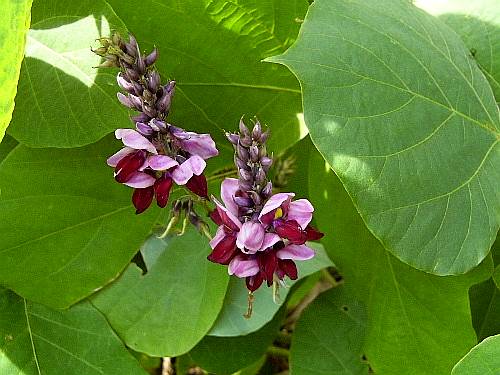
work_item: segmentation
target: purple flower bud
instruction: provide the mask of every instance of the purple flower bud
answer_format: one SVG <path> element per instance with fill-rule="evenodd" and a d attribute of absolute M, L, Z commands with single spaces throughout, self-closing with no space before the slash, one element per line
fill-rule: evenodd
<path fill-rule="evenodd" d="M 249 136 L 250 134 L 249 130 L 248 129 L 244 123 L 242 118 L 239 123 L 239 129 L 241 134 L 245 136 Z"/>
<path fill-rule="evenodd" d="M 238 158 L 235 157 L 235 162 L 239 169 L 250 170 L 250 168 L 247 164 L 247 163 L 243 161 Z"/>
<path fill-rule="evenodd" d="M 241 207 L 249 207 L 253 206 L 253 202 L 252 199 L 244 197 L 234 197 L 234 200 L 237 205 Z"/>
<path fill-rule="evenodd" d="M 144 61 L 147 67 L 155 63 L 158 57 L 158 52 L 157 48 L 154 48 L 152 52 L 144 58 Z"/>
<path fill-rule="evenodd" d="M 129 97 L 125 96 L 123 93 L 119 92 L 118 94 L 117 92 L 117 97 L 120 102 L 120 103 L 129 108 L 134 108 L 135 106 L 132 102 Z"/>
<path fill-rule="evenodd" d="M 226 137 L 233 145 L 237 145 L 240 137 L 239 136 L 238 134 L 231 133 L 227 132 L 229 133 L 226 133 Z"/>
<path fill-rule="evenodd" d="M 261 192 L 264 197 L 269 198 L 272 194 L 272 183 L 270 182 L 268 182 L 266 186 L 263 188 L 262 192 Z"/>
<path fill-rule="evenodd" d="M 259 158 L 263 158 L 263 157 L 267 156 L 267 149 L 264 143 L 259 150 Z"/>
<path fill-rule="evenodd" d="M 259 149 L 257 146 L 253 145 L 254 146 L 250 146 L 249 151 L 250 156 L 250 160 L 255 163 L 256 162 L 259 160 Z"/>
<path fill-rule="evenodd" d="M 134 88 L 134 91 L 135 95 L 140 96 L 143 94 L 144 88 L 140 83 L 133 81 L 131 82 Z"/>
<path fill-rule="evenodd" d="M 143 58 L 139 55 L 137 58 L 136 64 L 138 73 L 141 75 L 142 75 L 145 73 L 146 69 L 146 65 Z"/>
<path fill-rule="evenodd" d="M 117 78 L 117 82 L 120 87 L 121 88 L 126 91 L 130 93 L 134 93 L 134 88 L 132 84 L 124 77 L 123 77 L 122 73 L 118 73 Z"/>
<path fill-rule="evenodd" d="M 160 83 L 160 76 L 158 72 L 156 71 L 154 71 L 147 75 L 146 81 L 148 86 L 148 87 L 151 92 L 156 93 L 158 90 Z"/>
<path fill-rule="evenodd" d="M 245 147 L 249 147 L 251 146 L 253 142 L 250 136 L 246 135 L 247 136 L 240 137 L 240 144 Z"/>
<path fill-rule="evenodd" d="M 164 88 L 162 97 L 157 101 L 156 106 L 157 110 L 162 113 L 164 112 L 168 112 L 170 108 L 171 100 L 171 93 L 170 93 L 165 89 Z"/>
<path fill-rule="evenodd" d="M 250 191 L 249 194 L 251 197 L 251 198 L 255 205 L 260 205 L 262 202 L 262 200 L 259 194 L 258 194 L 254 191 Z"/>
<path fill-rule="evenodd" d="M 254 126 L 254 127 L 252 131 L 252 138 L 256 140 L 259 140 L 262 134 L 262 129 L 259 121 L 257 121 Z"/>
<path fill-rule="evenodd" d="M 243 169 L 240 169 L 239 172 L 240 175 L 244 180 L 249 181 L 253 181 L 253 177 L 251 172 L 247 170 Z"/>
<path fill-rule="evenodd" d="M 142 108 L 143 107 L 141 98 L 137 96 L 130 94 L 129 93 L 128 97 L 130 101 L 136 109 L 140 111 Z M 152 115 L 151 117 L 153 117 Z"/>
<path fill-rule="evenodd" d="M 266 142 L 270 134 L 268 129 L 267 131 L 262 134 L 260 138 L 260 143 L 263 144 Z"/>
<path fill-rule="evenodd" d="M 272 164 L 273 160 L 270 158 L 266 156 L 264 156 L 260 159 L 260 163 L 265 170 L 268 170 L 269 168 Z"/>
<path fill-rule="evenodd" d="M 125 48 L 125 53 L 126 53 L 130 56 L 131 56 L 135 57 L 137 53 L 136 45 L 134 45 L 130 43 L 126 43 L 124 44 Z"/>
<path fill-rule="evenodd" d="M 167 85 L 164 86 L 164 88 L 169 94 L 170 92 L 172 97 L 175 91 L 176 81 L 172 80 L 173 81 L 169 81 Z"/>
<path fill-rule="evenodd" d="M 140 114 L 136 115 L 131 117 L 132 121 L 136 122 L 140 122 L 147 123 L 150 119 L 150 117 L 145 114 L 141 112 Z"/>
<path fill-rule="evenodd" d="M 255 178 L 258 184 L 262 184 L 266 179 L 266 174 L 262 168 L 259 168 L 256 174 Z"/>
<path fill-rule="evenodd" d="M 156 109 L 150 106 L 145 103 L 143 103 L 143 104 L 140 110 L 141 110 L 145 113 L 152 118 L 156 117 L 157 113 Z"/>
<path fill-rule="evenodd" d="M 167 124 L 163 121 L 155 119 L 152 119 L 150 123 L 150 127 L 151 126 L 153 130 L 163 132 L 165 132 L 167 128 Z"/>
<path fill-rule="evenodd" d="M 128 77 L 129 81 L 138 81 L 139 79 L 139 74 L 134 70 L 130 68 L 126 68 L 125 71 L 126 76 Z"/>
<path fill-rule="evenodd" d="M 252 188 L 252 183 L 247 181 L 241 180 L 239 180 L 239 186 L 242 191 L 246 192 L 251 190 Z"/>
<path fill-rule="evenodd" d="M 236 148 L 238 158 L 245 162 L 249 160 L 249 154 L 246 148 L 239 144 L 238 145 Z"/>
<path fill-rule="evenodd" d="M 141 122 L 137 122 L 136 125 L 136 129 L 142 134 L 146 136 L 149 136 L 153 134 L 153 129 L 147 124 Z"/>

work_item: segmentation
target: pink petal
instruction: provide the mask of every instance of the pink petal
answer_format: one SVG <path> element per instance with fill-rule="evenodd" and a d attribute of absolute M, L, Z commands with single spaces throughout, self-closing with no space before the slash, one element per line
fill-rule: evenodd
<path fill-rule="evenodd" d="M 269 248 L 281 240 L 281 239 L 277 234 L 273 233 L 266 233 L 260 250 L 265 250 Z"/>
<path fill-rule="evenodd" d="M 313 258 L 315 254 L 314 250 L 305 245 L 297 245 L 291 244 L 276 252 L 276 254 L 279 259 L 303 260 L 307 260 Z"/>
<path fill-rule="evenodd" d="M 212 249 L 216 249 L 215 248 L 220 241 L 226 236 L 226 234 L 223 226 L 219 226 L 217 230 L 216 234 L 210 242 L 210 245 Z"/>
<path fill-rule="evenodd" d="M 228 271 L 229 275 L 234 275 L 241 278 L 252 276 L 256 275 L 259 271 L 259 267 L 258 262 L 254 259 L 245 260 L 242 256 L 236 256 L 229 264 Z"/>
<path fill-rule="evenodd" d="M 238 179 L 230 178 L 226 178 L 221 185 L 221 197 L 224 204 L 227 209 L 232 213 L 237 216 L 238 214 L 238 207 L 235 202 L 234 199 L 236 192 L 239 188 Z"/>
<path fill-rule="evenodd" d="M 172 177 L 178 185 L 185 185 L 189 179 L 194 175 L 192 174 L 198 175 L 202 174 L 206 166 L 206 162 L 200 157 L 196 155 L 192 156 L 179 166 L 172 171 Z"/>
<path fill-rule="evenodd" d="M 237 247 L 241 249 L 245 253 L 253 254 L 261 249 L 264 238 L 265 232 L 264 228 L 261 223 L 253 221 L 246 221 L 241 227 L 237 237 L 236 243 Z"/>
<path fill-rule="evenodd" d="M 240 229 L 242 225 L 239 219 L 232 213 L 227 209 L 216 199 L 212 196 L 212 198 L 215 203 L 217 207 L 218 212 L 223 223 L 225 225 L 229 228 L 234 230 L 238 230 Z"/>
<path fill-rule="evenodd" d="M 259 219 L 262 219 L 264 215 L 265 215 L 280 207 L 284 202 L 290 199 L 296 195 L 293 193 L 279 193 L 272 196 L 271 196 L 265 204 L 259 216 Z M 264 223 L 262 224 L 268 225 L 269 221 L 268 217 L 265 217 L 264 220 L 266 222 L 260 221 Z"/>
<path fill-rule="evenodd" d="M 134 151 L 135 151 L 135 149 L 128 147 L 124 147 L 116 153 L 111 156 L 107 159 L 107 164 L 112 167 L 116 167 L 119 161 L 124 157 Z"/>
<path fill-rule="evenodd" d="M 199 134 L 192 132 L 188 132 L 181 130 L 177 130 L 172 133 L 181 140 L 181 147 L 186 151 L 193 155 L 197 155 L 204 159 L 207 159 L 214 156 L 218 155 L 218 151 L 214 142 L 209 134 Z"/>
<path fill-rule="evenodd" d="M 148 158 L 146 162 L 147 166 L 148 166 L 154 170 L 161 171 L 169 169 L 175 166 L 179 165 L 179 163 L 173 159 L 167 156 L 163 155 L 153 155 L 149 157 Z"/>
<path fill-rule="evenodd" d="M 295 220 L 304 230 L 312 219 L 312 214 L 314 211 L 312 204 L 306 199 L 300 199 L 290 203 L 287 214 L 287 220 Z"/>
<path fill-rule="evenodd" d="M 148 174 L 140 172 L 136 172 L 126 183 L 123 183 L 126 185 L 135 188 L 145 188 L 151 186 L 153 186 L 156 180 L 156 179 Z"/>
<path fill-rule="evenodd" d="M 138 132 L 132 129 L 118 129 L 114 132 L 117 139 L 121 139 L 124 144 L 125 145 L 135 149 L 141 149 L 146 150 L 154 154 L 157 154 L 157 151 L 154 145 L 146 138 Z"/>

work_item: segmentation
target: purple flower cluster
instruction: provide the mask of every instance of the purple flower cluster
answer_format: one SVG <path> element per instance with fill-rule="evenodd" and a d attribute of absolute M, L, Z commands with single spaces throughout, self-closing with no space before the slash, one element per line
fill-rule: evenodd
<path fill-rule="evenodd" d="M 135 129 L 116 129 L 115 136 L 123 142 L 124 147 L 107 160 L 108 165 L 114 168 L 116 181 L 134 188 L 132 200 L 138 214 L 146 210 L 155 198 L 160 207 L 166 207 L 173 182 L 185 186 L 199 196 L 208 198 L 206 180 L 203 174 L 206 164 L 205 160 L 219 154 L 210 135 L 189 132 L 166 122 L 175 90 L 175 81 L 170 81 L 161 86 L 159 73 L 154 69 L 154 64 L 158 57 L 158 52 L 155 48 L 148 56 L 142 56 L 135 37 L 130 36 L 129 42 L 124 42 L 117 33 L 110 38 L 101 38 L 102 47 L 94 51 L 107 60 L 102 66 L 113 66 L 121 68 L 116 80 L 123 91 L 117 94 L 118 100 L 126 107 L 138 111 L 138 115 L 131 117 L 135 124 Z"/>
<path fill-rule="evenodd" d="M 314 209 L 307 199 L 292 200 L 294 193 L 280 193 L 272 195 L 272 185 L 267 179 L 267 172 L 273 160 L 267 156 L 265 144 L 268 133 L 262 133 L 260 123 L 256 123 L 251 133 L 241 120 L 239 134 L 227 134 L 228 138 L 235 146 L 235 162 L 238 168 L 238 179 L 226 178 L 221 185 L 221 196 L 223 204 L 213 197 L 217 207 L 211 216 L 215 223 L 219 226 L 216 234 L 210 243 L 213 250 L 208 259 L 219 264 L 228 265 L 229 274 L 246 279 L 247 288 L 251 291 L 258 289 L 265 279 L 268 286 L 287 276 L 291 279 L 297 279 L 297 269 L 294 261 L 311 259 L 316 253 L 304 242 L 319 239 L 324 235 L 310 226 Z"/>

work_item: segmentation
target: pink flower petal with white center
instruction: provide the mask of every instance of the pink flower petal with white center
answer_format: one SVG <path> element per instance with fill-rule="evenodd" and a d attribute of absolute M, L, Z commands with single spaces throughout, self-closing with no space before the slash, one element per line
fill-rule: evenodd
<path fill-rule="evenodd" d="M 217 199 L 212 196 L 212 198 L 215 203 L 216 204 L 219 215 L 224 225 L 225 225 L 229 228 L 236 231 L 240 229 L 242 225 L 239 219 L 232 213 L 221 204 Z"/>
<path fill-rule="evenodd" d="M 241 278 L 252 276 L 256 275 L 259 271 L 259 267 L 258 262 L 254 259 L 250 259 L 246 260 L 241 256 L 237 256 L 229 263 L 228 270 L 229 275 L 234 275 Z"/>
<path fill-rule="evenodd" d="M 297 245 L 291 244 L 277 251 L 276 256 L 280 259 L 303 260 L 307 260 L 313 258 L 315 254 L 314 250 L 305 245 Z"/>
<path fill-rule="evenodd" d="M 260 222 L 252 221 L 247 221 L 242 225 L 238 234 L 236 242 L 236 246 L 244 252 L 244 253 L 253 254 L 261 249 L 264 238 L 265 232 L 264 228 Z"/>
<path fill-rule="evenodd" d="M 306 199 L 300 199 L 290 203 L 287 214 L 287 220 L 295 220 L 304 230 L 312 219 L 312 214 L 314 211 L 312 204 Z"/>
<path fill-rule="evenodd" d="M 223 226 L 219 226 L 217 230 L 216 234 L 210 242 L 210 245 L 212 249 L 216 249 L 215 248 L 220 241 L 224 238 L 225 238 L 226 234 Z"/>
<path fill-rule="evenodd" d="M 236 192 L 239 188 L 238 179 L 230 178 L 226 178 L 221 185 L 221 197 L 224 204 L 227 209 L 236 216 L 238 215 L 238 207 L 234 200 Z"/>
<path fill-rule="evenodd" d="M 114 132 L 117 139 L 121 139 L 124 145 L 138 150 L 146 150 L 154 154 L 157 154 L 157 151 L 154 145 L 146 138 L 138 132 L 132 129 L 118 129 Z"/>
<path fill-rule="evenodd" d="M 269 213 L 278 208 L 285 202 L 296 195 L 293 193 L 278 193 L 271 196 L 265 204 L 259 216 L 260 221 L 264 217 L 264 225 L 270 225 L 268 216 L 265 217 L 264 216 Z"/>
<path fill-rule="evenodd" d="M 116 167 L 118 163 L 122 158 L 131 153 L 137 150 L 134 149 L 129 147 L 124 147 L 116 153 L 111 156 L 107 159 L 107 164 L 112 167 Z"/>
<path fill-rule="evenodd" d="M 135 188 L 144 188 L 148 187 L 153 186 L 156 180 L 155 178 L 148 174 L 140 172 L 136 172 L 126 183 L 123 183 L 126 185 Z"/>
<path fill-rule="evenodd" d="M 185 185 L 190 178 L 194 175 L 198 175 L 202 174 L 206 166 L 206 162 L 200 157 L 196 155 L 192 156 L 183 163 L 173 170 L 172 177 L 176 183 L 176 184 L 181 185 Z"/>
<path fill-rule="evenodd" d="M 260 250 L 265 250 L 271 247 L 275 244 L 281 240 L 281 239 L 277 234 L 273 233 L 266 233 Z"/>
<path fill-rule="evenodd" d="M 163 155 L 153 155 L 149 157 L 148 158 L 146 162 L 146 163 L 151 169 L 159 171 L 163 171 L 179 165 L 179 163 L 173 159 L 167 156 Z"/>

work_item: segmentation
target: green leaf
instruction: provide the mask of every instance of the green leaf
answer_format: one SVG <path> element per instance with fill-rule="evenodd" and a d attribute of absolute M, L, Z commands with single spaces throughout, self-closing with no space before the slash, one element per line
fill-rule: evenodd
<path fill-rule="evenodd" d="M 495 375 L 500 373 L 500 335 L 495 335 L 497 336 L 488 337 L 475 347 L 456 364 L 452 371 L 452 375 Z"/>
<path fill-rule="evenodd" d="M 464 275 L 440 277 L 419 271 L 403 263 L 386 251 L 367 229 L 343 186 L 318 153 L 314 153 L 310 161 L 310 169 L 317 172 L 310 174 L 309 194 L 315 209 L 315 217 L 318 229 L 326 233 L 322 241 L 344 278 L 346 290 L 354 297 L 366 305 L 368 314 L 367 331 L 364 348 L 368 361 L 376 374 L 393 375 L 449 375 L 453 366 L 476 342 L 476 335 L 471 322 L 468 293 L 469 287 L 490 277 L 493 268 L 490 256 L 479 267 Z"/>
<path fill-rule="evenodd" d="M 111 325 L 129 347 L 152 356 L 176 356 L 187 352 L 199 342 L 212 326 L 221 308 L 228 281 L 226 269 L 207 261 L 206 257 L 210 252 L 208 241 L 205 237 L 192 229 L 182 236 L 170 238 L 166 241 L 153 237 L 147 240 L 142 250 L 148 272 L 144 276 L 138 267 L 132 263 L 119 279 L 102 290 L 92 298 L 92 302 L 106 317 Z"/>
<path fill-rule="evenodd" d="M 91 52 L 90 47 L 100 36 L 109 36 L 111 29 L 125 30 L 124 26 L 104 0 L 87 0 L 75 2 L 63 2 L 55 0 L 35 1 L 32 12 L 32 25 L 28 35 L 25 60 L 22 67 L 15 110 L 9 133 L 22 143 L 35 147 L 73 147 L 85 145 L 96 141 L 117 128 L 131 126 L 127 112 L 117 99 L 116 71 L 112 69 L 94 69 L 100 62 L 100 57 Z"/>
<path fill-rule="evenodd" d="M 446 0 L 437 2 L 433 0 L 416 0 L 415 5 L 432 14 L 437 16 L 456 32 L 462 39 L 469 49 L 475 60 L 488 80 L 494 92 L 497 102 L 500 102 L 500 41 L 498 37 L 500 25 L 500 3 L 495 0 L 478 0 L 474 1 L 460 0 Z"/>
<path fill-rule="evenodd" d="M 477 334 L 477 338 L 481 340 L 489 336 L 500 333 L 500 292 L 493 281 L 490 279 L 472 287 L 469 292 L 472 321 Z"/>
<path fill-rule="evenodd" d="M 243 336 L 231 337 L 225 337 L 205 336 L 189 353 L 192 362 L 209 372 L 221 375 L 224 374 L 229 374 L 246 367 L 257 361 L 266 353 L 268 346 L 272 344 L 273 339 L 276 337 L 285 314 L 285 309 L 281 308 L 280 310 L 270 322 L 257 331 Z"/>
<path fill-rule="evenodd" d="M 500 265 L 498 266 L 497 266 L 495 270 L 493 275 L 493 279 L 495 283 L 499 290 L 500 288 Z"/>
<path fill-rule="evenodd" d="M 26 300 L 5 289 L 0 289 L 0 336 L 2 340 L 2 345 L 0 349 L 0 373 L 5 374 L 34 375 L 50 375 L 73 374 L 85 375 L 106 374 L 147 375 L 109 326 L 103 316 L 87 302 L 81 303 L 66 311 L 57 311 Z"/>
<path fill-rule="evenodd" d="M 480 263 L 488 253 L 498 231 L 500 219 L 500 154 L 499 111 L 488 83 L 458 36 L 438 20 L 413 6 L 410 1 L 384 0 L 379 2 L 331 0 L 317 0 L 311 5 L 297 42 L 285 54 L 268 60 L 285 64 L 298 76 L 302 86 L 305 121 L 315 145 L 338 175 L 368 227 L 388 250 L 404 262 L 427 272 L 442 275 L 465 273 Z"/>
<path fill-rule="evenodd" d="M 0 142 L 0 162 L 15 148 L 18 143 L 15 139 L 8 135 L 5 135 L 3 139 Z"/>
<path fill-rule="evenodd" d="M 243 316 L 247 310 L 248 296 L 248 291 L 246 288 L 244 279 L 240 279 L 235 277 L 231 278 L 225 298 L 223 307 L 214 325 L 208 335 L 217 336 L 241 336 L 258 330 L 271 320 L 285 300 L 290 289 L 297 281 L 322 269 L 333 265 L 323 247 L 317 243 L 308 243 L 316 252 L 316 256 L 310 260 L 297 262 L 298 274 L 298 280 L 294 281 L 287 280 L 288 288 L 280 288 L 280 299 L 277 304 L 273 302 L 273 291 L 264 284 L 254 293 L 255 299 L 253 306 L 253 313 L 250 319 L 245 319 Z"/>
<path fill-rule="evenodd" d="M 336 288 L 320 295 L 303 313 L 297 323 L 292 339 L 290 359 L 290 368 L 294 375 L 311 375 L 326 374 L 347 375 L 368 374 L 368 365 L 362 362 L 362 351 L 363 343 L 366 332 L 366 308 L 360 303 L 347 294 L 343 288 Z"/>
<path fill-rule="evenodd" d="M 299 139 L 299 120 L 302 109 L 299 85 L 294 76 L 285 68 L 261 63 L 262 58 L 283 52 L 290 46 L 298 32 L 300 24 L 297 20 L 304 17 L 307 7 L 306 0 L 202 0 L 164 1 L 146 0 L 142 2 L 139 10 L 136 4 L 119 0 L 111 0 L 110 4 L 146 50 L 156 44 L 160 52 L 160 58 L 156 64 L 163 77 L 171 77 L 178 83 L 169 120 L 175 124 L 195 131 L 210 132 L 222 150 L 221 157 L 232 162 L 232 150 L 223 134 L 223 130 L 236 130 L 241 116 L 245 114 L 249 117 L 256 115 L 263 123 L 268 124 L 273 134 L 267 148 L 275 152 L 284 149 Z"/>
<path fill-rule="evenodd" d="M 1 141 L 10 122 L 14 108 L 14 99 L 16 95 L 20 69 L 24 54 L 25 40 L 30 21 L 30 11 L 33 0 L 10 0 L 2 4 L 2 16 L 0 20 L 0 49 L 2 52 L 0 55 L 0 86 L 2 89 L 2 95 L 0 98 L 0 141 Z"/>
<path fill-rule="evenodd" d="M 108 138 L 88 147 L 73 149 L 31 149 L 20 145 L 14 149 L 0 165 L 0 234 L 0 284 L 14 290 L 23 297 L 57 308 L 64 308 L 89 295 L 105 284 L 116 278 L 137 251 L 151 229 L 159 211 L 154 208 L 139 216 L 135 215 L 131 200 L 132 189 L 114 182 L 112 169 L 106 165 L 106 158 L 116 151 L 118 141 Z"/>

